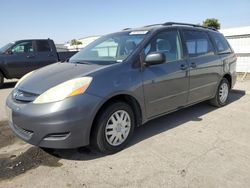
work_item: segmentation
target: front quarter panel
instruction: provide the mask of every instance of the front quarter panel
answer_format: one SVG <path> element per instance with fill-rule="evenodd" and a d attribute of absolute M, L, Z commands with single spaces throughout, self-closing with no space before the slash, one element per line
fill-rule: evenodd
<path fill-rule="evenodd" d="M 142 117 L 143 121 L 145 119 L 144 115 L 145 113 L 143 90 L 142 83 L 141 72 L 140 68 L 132 68 L 131 64 L 128 62 L 124 62 L 126 63 L 120 63 L 109 67 L 103 70 L 101 70 L 92 74 L 93 80 L 91 84 L 87 90 L 87 93 L 98 96 L 102 98 L 104 98 L 103 103 L 115 96 L 125 94 L 125 95 L 129 95 L 136 99 L 140 106 L 142 113 Z"/>

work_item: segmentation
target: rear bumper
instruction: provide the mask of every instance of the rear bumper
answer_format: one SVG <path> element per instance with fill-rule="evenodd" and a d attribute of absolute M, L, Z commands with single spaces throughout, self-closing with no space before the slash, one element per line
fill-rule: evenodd
<path fill-rule="evenodd" d="M 13 99 L 11 94 L 7 99 L 6 105 L 9 110 L 7 110 L 9 119 L 9 123 L 11 128 L 16 135 L 25 141 L 33 145 L 49 148 L 74 148 L 87 145 L 89 144 L 89 139 L 92 122 L 94 118 L 96 111 L 97 107 L 101 100 L 101 98 L 86 94 L 82 94 L 84 95 L 69 98 L 62 101 L 52 103 L 44 104 L 22 103 L 18 102 Z"/>

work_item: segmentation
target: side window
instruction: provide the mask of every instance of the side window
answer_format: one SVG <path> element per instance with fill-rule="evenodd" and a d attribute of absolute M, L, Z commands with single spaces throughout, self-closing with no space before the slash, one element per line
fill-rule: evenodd
<path fill-rule="evenodd" d="M 39 40 L 41 41 L 36 41 L 37 48 L 37 52 L 47 52 L 51 51 L 51 49 L 48 41 L 46 40 Z"/>
<path fill-rule="evenodd" d="M 209 55 L 214 54 L 211 42 L 210 41 L 207 34 L 204 32 L 200 31 L 196 31 L 186 30 L 187 31 L 183 31 L 184 39 L 188 51 L 188 55 L 191 57 L 196 57 L 205 55 Z"/>
<path fill-rule="evenodd" d="M 23 42 L 19 43 L 13 47 L 12 47 L 11 51 L 13 52 L 11 53 L 25 53 L 32 52 L 34 51 L 32 43 L 32 41 L 25 41 L 27 42 Z"/>
<path fill-rule="evenodd" d="M 216 45 L 216 47 L 219 53 L 230 53 L 232 52 L 230 47 L 227 41 L 223 35 L 219 33 L 211 32 L 211 35 Z"/>
<path fill-rule="evenodd" d="M 181 47 L 179 38 L 178 33 L 177 31 L 167 31 L 159 33 L 154 39 L 153 37 L 152 41 L 144 48 L 144 51 L 145 55 L 146 55 L 153 52 L 160 52 L 165 54 L 167 61 L 168 62 L 173 61 L 180 60 L 182 55 L 181 52 Z"/>

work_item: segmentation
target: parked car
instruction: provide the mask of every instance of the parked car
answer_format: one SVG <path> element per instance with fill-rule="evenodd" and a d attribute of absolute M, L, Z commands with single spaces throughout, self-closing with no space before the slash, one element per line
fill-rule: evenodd
<path fill-rule="evenodd" d="M 169 22 L 164 24 L 158 24 L 135 29 L 128 29 L 99 38 L 75 55 L 67 62 L 50 65 L 26 75 L 18 82 L 13 92 L 9 95 L 6 103 L 10 126 L 17 136 L 31 144 L 46 148 L 72 148 L 89 145 L 104 153 L 114 153 L 124 148 L 131 138 L 135 127 L 143 124 L 148 121 L 163 115 L 206 100 L 217 107 L 221 107 L 227 104 L 230 89 L 234 86 L 236 78 L 236 56 L 223 35 L 216 30 L 202 27 L 197 25 Z"/>
<path fill-rule="evenodd" d="M 52 39 L 34 39 L 32 40 L 22 40 L 7 44 L 0 49 L 0 86 L 2 86 L 4 82 L 4 78 L 9 79 L 16 78 L 20 78 L 29 72 L 47 65 L 57 62 L 62 61 L 62 62 L 69 58 L 77 52 L 58 52 Z"/>

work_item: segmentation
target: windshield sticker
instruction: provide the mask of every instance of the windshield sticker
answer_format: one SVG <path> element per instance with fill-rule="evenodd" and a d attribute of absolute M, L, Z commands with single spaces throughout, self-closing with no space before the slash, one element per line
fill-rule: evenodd
<path fill-rule="evenodd" d="M 148 31 L 133 31 L 128 34 L 130 35 L 144 35 L 148 33 Z"/>

